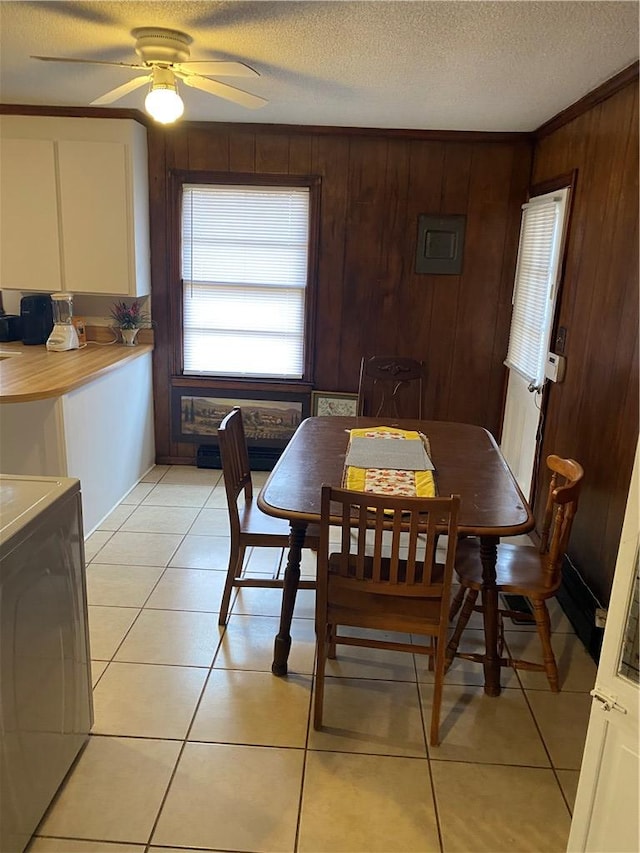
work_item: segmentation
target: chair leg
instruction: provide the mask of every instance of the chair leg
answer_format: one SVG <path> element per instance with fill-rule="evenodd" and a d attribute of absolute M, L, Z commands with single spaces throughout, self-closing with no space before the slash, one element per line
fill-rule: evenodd
<path fill-rule="evenodd" d="M 223 626 L 226 624 L 231 595 L 235 579 L 241 574 L 246 548 L 242 545 L 238 545 L 234 548 L 232 544 L 231 550 L 223 594 L 220 607 L 218 625 Z"/>
<path fill-rule="evenodd" d="M 336 656 L 336 641 L 335 639 L 338 626 L 336 625 L 329 625 L 327 631 L 328 629 L 328 650 L 327 657 L 332 660 L 335 660 Z"/>
<path fill-rule="evenodd" d="M 449 621 L 452 621 L 454 619 L 461 607 L 464 599 L 465 592 L 465 588 L 461 586 L 458 591 L 455 595 L 451 602 L 449 613 Z"/>
<path fill-rule="evenodd" d="M 430 745 L 435 747 L 439 745 L 439 731 L 443 684 L 445 672 L 445 654 L 444 643 L 437 643 L 437 638 L 434 638 L 435 654 L 435 664 L 434 687 L 432 706 L 430 732 Z M 432 661 L 434 656 L 429 656 Z"/>
<path fill-rule="evenodd" d="M 445 672 L 449 668 L 457 651 L 461 636 L 469 621 L 474 609 L 478 595 L 478 590 L 470 588 L 466 592 L 464 604 L 453 633 L 447 647 L 445 657 Z"/>
<path fill-rule="evenodd" d="M 315 729 L 320 729 L 322 726 L 324 689 L 325 664 L 330 645 L 330 626 L 326 625 L 324 628 L 324 635 L 319 634 L 317 638 L 316 668 L 313 724 Z"/>
<path fill-rule="evenodd" d="M 532 600 L 537 630 L 542 645 L 544 668 L 552 692 L 560 692 L 558 670 L 551 644 L 551 634 L 549 614 L 545 603 L 542 599 L 541 601 Z"/>

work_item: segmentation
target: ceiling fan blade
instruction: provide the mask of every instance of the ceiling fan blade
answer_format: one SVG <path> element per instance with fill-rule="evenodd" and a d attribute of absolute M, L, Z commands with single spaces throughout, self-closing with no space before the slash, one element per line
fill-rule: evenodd
<path fill-rule="evenodd" d="M 256 109 L 261 107 L 269 102 L 265 99 L 251 94 L 225 83 L 218 82 L 202 76 L 187 74 L 176 70 L 176 75 L 188 86 L 201 90 L 251 109 Z"/>
<path fill-rule="evenodd" d="M 142 75 L 144 76 L 136 77 L 124 84 L 108 92 L 91 102 L 89 106 L 99 106 L 112 103 L 145 84 L 150 82 L 152 78 L 151 75 Z"/>
<path fill-rule="evenodd" d="M 216 76 L 260 77 L 259 72 L 243 62 L 229 61 L 210 61 L 188 60 L 178 64 L 178 68 L 182 68 L 186 66 L 185 70 L 201 74 Z"/>
<path fill-rule="evenodd" d="M 108 61 L 88 59 L 69 58 L 61 57 L 37 56 L 32 55 L 30 58 L 43 61 L 54 62 L 77 63 L 106 65 L 120 67 L 146 69 L 144 65 L 119 62 Z"/>

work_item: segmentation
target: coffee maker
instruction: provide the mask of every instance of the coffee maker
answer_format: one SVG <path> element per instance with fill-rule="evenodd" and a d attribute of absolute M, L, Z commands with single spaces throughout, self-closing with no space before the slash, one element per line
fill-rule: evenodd
<path fill-rule="evenodd" d="M 51 295 L 54 327 L 46 343 L 46 349 L 54 351 L 64 351 L 79 348 L 79 341 L 76 329 L 72 322 L 73 312 L 73 294 L 67 293 L 57 293 Z"/>

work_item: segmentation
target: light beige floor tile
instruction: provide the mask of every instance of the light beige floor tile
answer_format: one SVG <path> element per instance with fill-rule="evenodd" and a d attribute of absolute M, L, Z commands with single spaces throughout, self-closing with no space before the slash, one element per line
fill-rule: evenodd
<path fill-rule="evenodd" d="M 283 548 L 265 548 L 253 547 L 247 551 L 245 562 L 245 573 L 249 575 L 254 574 L 267 574 L 273 576 L 277 576 L 278 570 L 281 565 L 284 571 L 283 554 Z"/>
<path fill-rule="evenodd" d="M 214 668 L 248 670 L 270 672 L 273 660 L 274 640 L 279 628 L 279 619 L 267 617 L 231 615 L 218 653 L 214 662 Z M 293 618 L 291 629 L 292 644 L 288 662 L 289 673 L 301 673 L 312 674 L 315 655 L 315 632 L 312 620 Z"/>
<path fill-rule="evenodd" d="M 232 612 L 238 614 L 247 615 L 280 617 L 283 593 L 281 589 L 270 589 L 254 587 L 247 587 L 238 589 Z M 297 591 L 294 612 L 296 618 L 314 619 L 315 614 L 315 590 L 302 589 Z"/>
<path fill-rule="evenodd" d="M 564 853 L 570 825 L 570 817 L 552 770 L 527 767 L 515 767 L 436 761 L 432 760 L 431 767 L 445 853 L 515 853 L 543 853 Z"/>
<path fill-rule="evenodd" d="M 415 683 L 338 678 L 326 678 L 323 708 L 323 726 L 321 730 L 309 729 L 309 749 L 350 752 L 423 757 L 427 755 L 418 692 Z"/>
<path fill-rule="evenodd" d="M 183 753 L 152 839 L 153 844 L 201 847 L 227 850 L 277 852 L 292 851 L 294 847 L 304 752 L 299 750 L 244 746 L 187 743 Z"/>
<path fill-rule="evenodd" d="M 440 746 L 430 748 L 431 758 L 454 761 L 541 766 L 548 767 L 550 763 L 521 689 L 503 689 L 499 697 L 486 696 L 482 687 L 465 685 L 444 684 L 440 723 Z M 421 683 L 425 723 L 428 727 L 431 717 L 432 687 Z"/>
<path fill-rule="evenodd" d="M 185 738 L 207 675 L 208 669 L 144 664 L 132 664 L 112 662 L 94 692 L 94 708 L 95 720 L 92 733 L 137 737 L 160 738 Z"/>
<path fill-rule="evenodd" d="M 271 471 L 252 471 L 252 482 L 254 487 L 254 491 L 258 492 L 263 487 L 270 475 Z"/>
<path fill-rule="evenodd" d="M 306 739 L 311 688 L 311 676 L 294 675 L 279 679 L 269 672 L 259 672 L 224 670 L 213 670 L 208 682 L 189 735 L 189 740 L 304 748 Z"/>
<path fill-rule="evenodd" d="M 173 556 L 181 542 L 183 538 L 180 534 L 119 532 L 112 534 L 110 539 L 94 558 L 94 562 L 124 565 L 166 566 Z"/>
<path fill-rule="evenodd" d="M 580 770 L 555 770 L 560 783 L 561 787 L 572 813 L 574 808 L 580 774 Z"/>
<path fill-rule="evenodd" d="M 186 610 L 218 613 L 226 576 L 226 573 L 218 570 L 174 569 L 168 568 L 165 572 L 146 604 L 146 608 L 170 610 Z"/>
<path fill-rule="evenodd" d="M 145 505 L 202 508 L 206 502 L 212 490 L 212 486 L 202 485 L 194 485 L 172 484 L 167 481 L 168 473 L 160 483 L 154 486 L 141 503 Z"/>
<path fill-rule="evenodd" d="M 589 692 L 594 687 L 597 667 L 580 640 L 575 634 L 560 633 L 552 635 L 551 642 L 559 672 L 561 691 Z M 542 647 L 537 634 L 511 631 L 504 633 L 508 649 L 513 657 L 542 663 Z M 518 675 L 522 684 L 526 689 L 549 691 L 549 684 L 544 672 L 518 670 Z"/>
<path fill-rule="evenodd" d="M 32 843 L 27 849 L 27 853 L 144 853 L 146 845 L 134 845 L 100 841 L 86 841 L 69 839 L 49 838 L 35 838 Z"/>
<path fill-rule="evenodd" d="M 106 669 L 108 665 L 108 661 L 92 660 L 91 663 L 91 667 L 92 687 L 94 687 L 100 679 Z"/>
<path fill-rule="evenodd" d="M 158 483 L 170 469 L 170 466 L 166 465 L 155 465 L 141 478 L 140 482 L 147 483 Z"/>
<path fill-rule="evenodd" d="M 227 499 L 226 492 L 223 481 L 220 481 L 218 485 L 214 488 L 205 505 L 205 508 L 212 508 L 227 509 Z"/>
<path fill-rule="evenodd" d="M 172 568 L 214 569 L 227 571 L 230 552 L 230 542 L 228 537 L 211 535 L 203 536 L 187 534 L 168 565 Z"/>
<path fill-rule="evenodd" d="M 484 685 L 484 672 L 482 664 L 460 658 L 454 658 L 452 664 L 445 677 L 445 684 L 459 684 Z M 483 654 L 485 649 L 484 631 L 467 629 L 464 633 L 459 649 L 466 652 Z M 415 658 L 418 676 L 418 680 L 425 683 L 433 683 L 434 678 L 433 672 L 428 670 L 429 660 L 428 656 L 416 655 Z M 510 667 L 502 667 L 500 673 L 500 682 L 502 687 L 520 687 L 515 671 Z M 419 642 L 419 638 L 414 637 L 414 642 Z"/>
<path fill-rule="evenodd" d="M 216 536 L 229 536 L 230 532 L 229 515 L 227 509 L 216 508 L 206 509 L 201 509 L 189 532 L 193 535 Z"/>
<path fill-rule="evenodd" d="M 128 518 L 135 508 L 134 505 L 119 504 L 107 517 L 99 526 L 98 531 L 114 531 L 118 530 L 124 521 Z"/>
<path fill-rule="evenodd" d="M 440 851 L 427 761 L 397 757 L 309 752 L 306 765 L 298 850 L 302 853 L 345 853 L 376 853 Z"/>
<path fill-rule="evenodd" d="M 156 610 L 145 609 L 142 613 L 116 655 L 116 660 L 124 662 L 164 664 L 182 666 L 209 667 L 212 661 L 220 636 L 216 619 L 209 613 L 195 612 Z"/>
<path fill-rule="evenodd" d="M 121 502 L 121 504 L 128 505 L 139 505 L 155 486 L 152 482 L 140 482 L 126 495 Z"/>
<path fill-rule="evenodd" d="M 84 544 L 85 554 L 85 561 L 88 563 L 95 558 L 95 557 L 114 534 L 110 531 L 104 530 L 97 530 L 86 539 Z"/>
<path fill-rule="evenodd" d="M 148 840 L 166 790 L 181 747 L 180 742 L 168 741 L 92 736 L 79 760 L 39 829 L 40 835 L 95 839 L 133 843 L 144 843 Z"/>
<path fill-rule="evenodd" d="M 163 477 L 162 482 L 166 484 L 189 485 L 203 485 L 213 487 L 219 483 L 222 473 L 220 469 L 205 469 L 192 466 L 176 465 L 170 467 Z"/>
<path fill-rule="evenodd" d="M 138 608 L 118 607 L 88 606 L 88 612 L 91 658 L 97 660 L 110 660 L 140 612 Z"/>
<path fill-rule="evenodd" d="M 93 563 L 88 566 L 86 571 L 88 604 L 94 605 L 142 607 L 164 571 L 163 567 L 114 565 L 97 563 Z"/>
<path fill-rule="evenodd" d="M 387 679 L 397 681 L 416 682 L 416 667 L 413 654 L 396 651 L 345 645 L 337 645 L 336 659 L 326 661 L 326 672 L 328 676 L 338 677 L 372 679 Z M 410 636 L 402 633 L 340 627 L 338 632 L 346 636 L 368 636 L 382 640 L 405 642 L 409 642 Z"/>
<path fill-rule="evenodd" d="M 557 694 L 535 690 L 527 692 L 527 697 L 549 752 L 553 766 L 557 768 L 576 770 L 580 769 L 592 700 L 589 694 L 562 692 Z"/>
<path fill-rule="evenodd" d="M 199 511 L 197 507 L 181 506 L 168 507 L 143 504 L 136 509 L 122 525 L 121 530 L 126 531 L 153 533 L 173 533 L 186 534 L 192 525 Z"/>
<path fill-rule="evenodd" d="M 551 598 L 546 603 L 550 618 L 552 634 L 559 633 L 564 633 L 575 634 L 570 621 L 562 609 L 557 599 Z M 535 623 L 517 623 L 510 619 L 505 619 L 504 627 L 506 631 L 510 632 L 523 631 L 536 633 L 536 629 Z"/>

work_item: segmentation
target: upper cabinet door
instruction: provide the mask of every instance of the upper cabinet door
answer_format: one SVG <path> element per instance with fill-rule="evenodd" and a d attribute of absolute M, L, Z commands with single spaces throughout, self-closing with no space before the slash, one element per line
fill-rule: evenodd
<path fill-rule="evenodd" d="M 127 152 L 125 144 L 116 142 L 58 141 L 58 154 L 60 177 L 60 197 L 65 278 L 65 290 L 82 293 L 126 294 L 135 293 L 133 230 L 131 219 L 131 203 L 127 170 Z"/>
<path fill-rule="evenodd" d="M 62 285 L 55 152 L 55 143 L 50 140 L 11 138 L 0 141 L 0 171 L 2 182 L 0 197 L 0 285 L 2 289 L 49 291 L 61 291 Z"/>
<path fill-rule="evenodd" d="M 0 238 L 2 244 L 1 287 L 14 290 L 60 291 L 125 296 L 142 296 L 150 293 L 150 259 L 146 130 L 133 120 L 5 115 L 0 126 L 2 165 Z"/>

